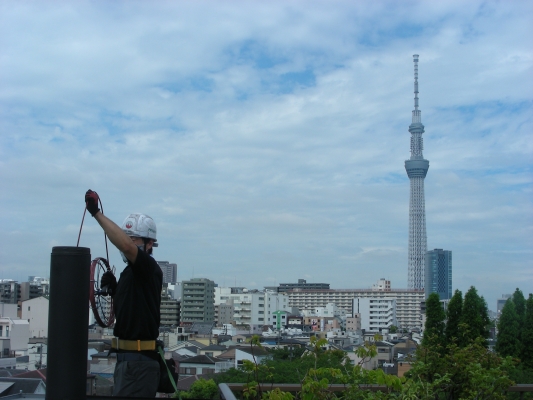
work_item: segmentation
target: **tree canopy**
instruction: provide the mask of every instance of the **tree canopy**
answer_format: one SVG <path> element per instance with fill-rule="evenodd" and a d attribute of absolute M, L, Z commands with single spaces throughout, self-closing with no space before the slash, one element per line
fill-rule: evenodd
<path fill-rule="evenodd" d="M 447 312 L 447 320 L 445 330 L 446 343 L 450 344 L 457 341 L 459 337 L 459 326 L 461 319 L 463 304 L 462 292 L 456 289 L 454 294 L 451 299 L 448 305 Z"/>
<path fill-rule="evenodd" d="M 524 366 L 528 368 L 533 369 L 533 294 L 530 293 L 528 298 L 526 302 L 525 313 L 521 331 L 521 340 L 522 346 L 521 359 Z"/>
<path fill-rule="evenodd" d="M 512 299 L 507 299 L 501 313 L 498 325 L 498 330 L 496 347 L 496 351 L 502 356 L 506 356 L 519 357 L 521 345 L 520 340 L 520 332 L 519 321 L 514 302 Z"/>
<path fill-rule="evenodd" d="M 446 316 L 441 304 L 439 296 L 437 293 L 431 293 L 426 301 L 426 317 L 423 341 L 422 343 L 427 346 L 430 345 L 444 345 L 444 340 L 445 320 Z"/>
<path fill-rule="evenodd" d="M 488 314 L 488 309 L 484 298 L 479 296 L 476 289 L 472 286 L 465 294 L 459 328 L 459 344 L 463 347 L 475 341 L 479 337 L 485 339 L 485 346 L 487 346 L 486 339 L 488 338 L 489 334 L 488 328 L 490 321 Z"/>

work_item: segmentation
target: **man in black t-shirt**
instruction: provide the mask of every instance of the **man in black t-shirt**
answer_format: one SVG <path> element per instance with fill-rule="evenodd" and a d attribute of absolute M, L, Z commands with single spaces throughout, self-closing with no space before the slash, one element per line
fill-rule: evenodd
<path fill-rule="evenodd" d="M 121 274 L 118 282 L 111 271 L 104 273 L 101 280 L 101 287 L 107 287 L 108 291 L 113 297 L 113 306 L 116 318 L 112 346 L 118 355 L 114 375 L 114 396 L 135 397 L 155 397 L 160 379 L 160 373 L 156 341 L 159 335 L 161 294 L 163 277 L 160 267 L 151 255 L 153 247 L 157 246 L 156 227 L 152 218 L 143 214 L 130 214 L 120 227 L 102 214 L 98 208 L 99 197 L 96 192 L 89 190 L 85 196 L 87 209 L 104 230 L 109 239 L 119 250 L 127 265 Z"/>

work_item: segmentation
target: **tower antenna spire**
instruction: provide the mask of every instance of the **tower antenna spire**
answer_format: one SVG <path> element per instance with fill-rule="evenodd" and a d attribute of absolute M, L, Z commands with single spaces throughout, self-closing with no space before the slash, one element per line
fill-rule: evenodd
<path fill-rule="evenodd" d="M 412 113 L 412 123 L 421 123 L 421 111 L 417 108 L 419 108 L 419 103 L 418 92 L 419 94 L 418 85 L 418 60 L 419 56 L 420 55 L 417 54 L 413 55 L 414 67 L 414 109 Z"/>

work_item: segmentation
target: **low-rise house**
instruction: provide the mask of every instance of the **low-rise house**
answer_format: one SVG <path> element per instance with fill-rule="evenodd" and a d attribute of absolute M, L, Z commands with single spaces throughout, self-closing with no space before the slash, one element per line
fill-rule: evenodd
<path fill-rule="evenodd" d="M 211 345 L 205 347 L 201 349 L 200 350 L 199 354 L 202 355 L 206 355 L 212 357 L 217 357 L 228 349 L 227 348 L 226 346 L 218 345 Z"/>
<path fill-rule="evenodd" d="M 380 341 L 373 343 L 376 345 L 377 353 L 378 366 L 382 366 L 384 362 L 385 363 L 391 363 L 393 360 L 393 352 L 394 344 L 384 341 Z"/>
<path fill-rule="evenodd" d="M 0 397 L 4 397 L 12 395 L 21 393 L 26 394 L 46 394 L 46 386 L 42 379 L 34 378 L 26 378 L 8 377 L 0 378 Z"/>
<path fill-rule="evenodd" d="M 224 360 L 215 357 L 211 357 L 204 355 L 199 355 L 180 361 L 179 366 L 179 372 L 180 376 L 189 376 L 203 374 L 215 374 L 215 364 L 218 362 L 223 362 Z"/>
<path fill-rule="evenodd" d="M 352 365 L 361 365 L 361 367 L 367 370 L 373 370 L 378 368 L 378 362 L 377 357 L 370 358 L 370 359 L 358 357 L 357 351 L 360 345 L 351 345 L 343 348 L 349 360 Z"/>
<path fill-rule="evenodd" d="M 408 338 L 402 338 L 399 342 L 394 344 L 393 351 L 393 360 L 397 360 L 406 358 L 406 356 L 416 351 L 418 344 L 414 341 Z"/>
<path fill-rule="evenodd" d="M 197 341 L 193 340 L 189 340 L 180 342 L 175 345 L 169 347 L 166 350 L 171 353 L 176 353 L 181 355 L 185 355 L 194 356 L 198 354 L 202 348 L 206 347 L 205 345 Z"/>
<path fill-rule="evenodd" d="M 241 347 L 235 348 L 235 369 L 242 365 L 244 360 L 248 360 L 255 363 L 259 364 L 265 359 L 270 357 L 270 354 L 265 350 L 259 347 L 255 346 L 251 348 L 247 346 L 245 347 Z"/>

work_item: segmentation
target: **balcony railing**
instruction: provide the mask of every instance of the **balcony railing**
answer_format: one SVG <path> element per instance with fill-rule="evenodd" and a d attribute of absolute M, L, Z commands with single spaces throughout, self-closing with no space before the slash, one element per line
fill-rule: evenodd
<path fill-rule="evenodd" d="M 219 386 L 220 399 L 227 400 L 238 400 L 232 392 L 242 392 L 246 385 L 242 383 L 221 383 Z M 285 392 L 290 392 L 294 393 L 301 392 L 302 388 L 301 384 L 265 384 L 260 385 L 263 392 L 269 391 L 278 388 Z M 520 393 L 520 399 L 524 398 L 524 393 L 533 393 L 533 384 L 517 384 L 508 388 L 508 392 Z M 391 389 L 384 385 L 359 385 L 359 389 L 375 392 L 387 392 Z M 330 384 L 328 388 L 329 392 L 341 392 L 346 390 L 346 386 L 342 384 Z"/>

